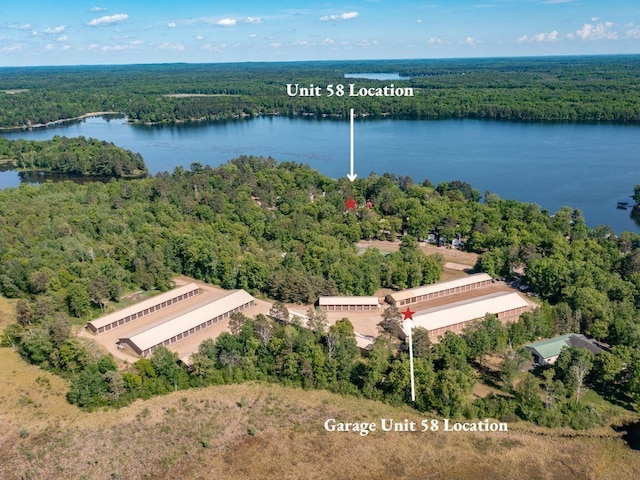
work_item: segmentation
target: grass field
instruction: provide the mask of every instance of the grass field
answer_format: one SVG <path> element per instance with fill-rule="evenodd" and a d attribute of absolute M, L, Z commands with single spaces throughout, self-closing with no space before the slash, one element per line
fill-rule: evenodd
<path fill-rule="evenodd" d="M 14 303 L 4 297 L 0 296 L 0 334 L 6 325 L 14 321 L 15 321 L 15 308 Z"/>
<path fill-rule="evenodd" d="M 509 433 L 470 433 L 374 432 L 365 437 L 352 433 L 331 433 L 324 430 L 323 423 L 328 417 L 344 421 L 379 422 L 381 418 L 408 419 L 419 422 L 423 417 L 407 407 L 393 407 L 376 402 L 335 395 L 327 392 L 295 390 L 273 385 L 235 385 L 180 392 L 146 401 L 139 401 L 123 409 L 85 413 L 66 403 L 64 380 L 24 364 L 11 349 L 0 349 L 1 374 L 0 417 L 4 428 L 0 434 L 0 479 L 79 478 L 166 479 L 309 478 L 342 478 L 361 479 L 394 478 L 477 479 L 487 478 L 570 479 L 634 479 L 640 477 L 640 456 L 629 448 L 609 429 L 577 433 L 573 431 L 551 431 L 520 423 L 509 424 Z"/>
<path fill-rule="evenodd" d="M 420 421 L 424 417 L 407 407 L 394 407 L 377 402 L 335 395 L 328 392 L 290 389 L 275 385 L 252 384 L 234 385 L 179 392 L 145 401 L 138 401 L 126 408 L 85 413 L 65 401 L 67 385 L 61 378 L 24 363 L 12 349 L 0 348 L 0 425 L 0 476 L 3 480 L 24 479 L 242 479 L 385 479 L 389 478 L 468 479 L 640 479 L 640 454 L 629 449 L 609 427 L 585 432 L 541 429 L 524 423 L 512 423 L 508 433 L 375 432 L 363 437 L 355 433 L 326 432 L 322 425 L 328 417 L 353 422 L 379 422 L 383 418 Z M 11 315 L 11 305 L 0 298 L 0 310 Z"/>

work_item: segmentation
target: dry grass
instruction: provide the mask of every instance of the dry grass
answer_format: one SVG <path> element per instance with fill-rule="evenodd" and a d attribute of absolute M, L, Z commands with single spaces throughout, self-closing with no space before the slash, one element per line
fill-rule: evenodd
<path fill-rule="evenodd" d="M 640 458 L 607 428 L 578 437 L 574 431 L 554 432 L 521 424 L 510 424 L 510 433 L 391 433 L 375 432 L 365 437 L 352 433 L 332 433 L 324 431 L 323 422 L 328 418 L 350 421 L 379 422 L 381 418 L 422 420 L 417 413 L 406 407 L 393 407 L 376 402 L 337 396 L 327 392 L 294 390 L 274 385 L 234 385 L 187 391 L 136 403 L 120 410 L 83 413 L 65 404 L 63 397 L 46 393 L 47 388 L 57 393 L 59 387 L 55 381 L 49 387 L 23 378 L 35 404 L 20 404 L 10 397 L 19 393 L 20 387 L 14 387 L 2 397 L 2 410 L 15 413 L 11 427 L 3 432 L 0 448 L 0 476 L 5 479 L 37 478 L 216 479 L 258 478 L 309 479 L 341 478 L 356 479 L 417 478 L 504 479 L 519 478 L 539 479 L 638 478 L 640 474 Z M 31 372 L 39 377 L 50 377 L 40 372 Z M 3 352 L 3 363 L 12 353 Z M 13 376 L 18 379 L 25 375 L 20 371 Z"/>
<path fill-rule="evenodd" d="M 5 326 L 15 321 L 15 302 L 9 300 L 1 296 L 0 297 L 0 333 L 3 331 Z"/>

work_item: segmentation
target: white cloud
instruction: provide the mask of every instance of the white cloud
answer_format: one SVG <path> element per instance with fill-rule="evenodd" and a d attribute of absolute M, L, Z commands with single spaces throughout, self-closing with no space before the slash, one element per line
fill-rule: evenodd
<path fill-rule="evenodd" d="M 472 45 L 478 42 L 471 36 L 469 36 L 463 41 L 468 45 Z"/>
<path fill-rule="evenodd" d="M 129 49 L 132 47 L 129 45 L 123 45 L 117 44 L 119 45 L 108 46 L 104 46 L 100 49 L 105 52 L 110 51 L 124 51 Z"/>
<path fill-rule="evenodd" d="M 169 22 L 167 25 L 168 28 L 173 28 L 177 27 L 177 24 L 174 22 Z"/>
<path fill-rule="evenodd" d="M 334 40 L 328 37 L 324 39 L 322 43 L 324 45 L 330 45 L 334 43 Z"/>
<path fill-rule="evenodd" d="M 632 39 L 640 39 L 640 28 L 631 28 L 633 29 L 629 29 L 626 34 L 626 37 Z"/>
<path fill-rule="evenodd" d="M 367 48 L 372 46 L 376 46 L 378 45 L 378 41 L 376 40 L 371 40 L 371 41 L 364 39 L 366 40 L 361 40 L 358 44 L 359 46 L 363 48 Z"/>
<path fill-rule="evenodd" d="M 107 25 L 115 23 L 119 23 L 128 20 L 128 14 L 116 14 L 109 16 L 104 16 L 99 18 L 93 19 L 86 24 L 89 26 L 98 26 Z"/>
<path fill-rule="evenodd" d="M 252 34 L 248 35 L 248 38 L 255 38 L 258 36 L 255 34 Z"/>
<path fill-rule="evenodd" d="M 158 48 L 164 50 L 170 50 L 183 51 L 185 47 L 181 44 L 166 42 L 161 44 Z"/>
<path fill-rule="evenodd" d="M 419 24 L 423 23 L 423 20 L 422 19 L 418 19 L 417 22 Z"/>
<path fill-rule="evenodd" d="M 61 48 L 64 50 L 68 50 L 72 47 L 69 45 L 65 45 Z"/>
<path fill-rule="evenodd" d="M 236 25 L 237 21 L 235 19 L 229 18 L 225 18 L 220 20 L 215 24 L 222 26 L 232 26 Z"/>
<path fill-rule="evenodd" d="M 213 44 L 211 43 L 207 43 L 200 48 L 203 50 L 215 52 L 219 52 L 227 48 L 227 44 L 225 43 L 218 45 Z"/>
<path fill-rule="evenodd" d="M 59 34 L 65 31 L 66 27 L 66 25 L 59 25 L 61 26 L 51 27 L 50 27 L 44 30 L 45 33 L 50 34 Z"/>
<path fill-rule="evenodd" d="M 568 38 L 579 38 L 583 40 L 592 39 L 605 39 L 614 40 L 618 38 L 618 34 L 610 28 L 614 26 L 614 23 L 608 21 L 595 24 L 584 24 L 582 28 L 573 34 L 568 34 Z"/>
<path fill-rule="evenodd" d="M 29 30 L 33 27 L 32 26 L 31 24 L 13 24 L 8 26 L 8 28 L 13 29 L 17 29 L 23 31 Z"/>
<path fill-rule="evenodd" d="M 283 44 L 279 42 L 274 42 L 269 44 L 269 47 L 274 48 L 278 48 L 282 47 Z"/>
<path fill-rule="evenodd" d="M 105 11 L 108 9 L 104 7 L 100 7 L 96 6 L 91 8 L 91 12 L 100 12 Z"/>
<path fill-rule="evenodd" d="M 547 33 L 539 33 L 531 36 L 525 35 L 522 36 L 517 39 L 518 44 L 519 43 L 546 42 L 553 42 L 557 41 L 559 36 L 559 32 L 554 30 L 554 31 Z"/>
<path fill-rule="evenodd" d="M 593 29 L 593 25 L 591 24 L 584 24 L 582 28 L 580 30 L 576 31 L 576 35 L 580 38 L 585 39 L 591 36 Z"/>
<path fill-rule="evenodd" d="M 441 44 L 445 42 L 440 38 L 436 37 L 431 37 L 428 41 L 428 43 L 432 45 L 437 44 Z"/>
<path fill-rule="evenodd" d="M 64 42 L 68 41 L 68 37 L 65 35 L 59 37 L 55 40 L 59 42 Z"/>
<path fill-rule="evenodd" d="M 194 37 L 194 40 L 199 41 L 200 41 L 204 40 L 204 36 L 200 35 L 198 35 Z"/>
<path fill-rule="evenodd" d="M 101 47 L 101 50 L 105 52 L 110 51 L 124 51 L 133 49 L 144 42 L 140 40 L 133 40 L 127 44 L 123 44 L 109 45 Z M 89 48 L 93 49 L 97 48 L 97 44 L 92 44 Z"/>
<path fill-rule="evenodd" d="M 247 18 L 243 21 L 246 23 L 253 24 L 258 24 L 262 23 L 262 19 L 259 17 L 245 17 Z"/>
<path fill-rule="evenodd" d="M 0 51 L 5 53 L 9 53 L 19 51 L 23 48 L 22 47 L 20 44 L 16 44 L 11 46 L 3 47 Z"/>
<path fill-rule="evenodd" d="M 348 20 L 353 19 L 359 16 L 359 13 L 355 11 L 351 11 L 353 12 L 346 12 L 341 14 L 335 15 L 327 15 L 320 18 L 319 20 L 324 22 L 325 21 Z"/>
<path fill-rule="evenodd" d="M 50 43 L 49 45 L 48 43 L 45 47 L 46 50 L 51 50 L 55 48 L 55 45 Z"/>

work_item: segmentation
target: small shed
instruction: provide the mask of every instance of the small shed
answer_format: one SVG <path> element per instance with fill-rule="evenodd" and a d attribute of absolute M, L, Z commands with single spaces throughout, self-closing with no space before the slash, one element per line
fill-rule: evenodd
<path fill-rule="evenodd" d="M 525 348 L 531 352 L 534 358 L 534 363 L 539 366 L 554 365 L 563 348 L 570 347 L 582 348 L 590 351 L 595 354 L 603 350 L 594 339 L 588 339 L 581 334 L 570 333 L 549 339 L 542 340 L 525 345 Z"/>
<path fill-rule="evenodd" d="M 377 311 L 380 307 L 380 305 L 378 297 L 372 296 L 320 296 L 318 302 L 318 306 L 328 311 Z"/>

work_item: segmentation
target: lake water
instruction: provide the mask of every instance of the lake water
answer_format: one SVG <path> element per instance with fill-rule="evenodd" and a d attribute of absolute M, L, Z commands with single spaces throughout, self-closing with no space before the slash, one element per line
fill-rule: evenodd
<path fill-rule="evenodd" d="M 626 230 L 640 232 L 640 228 L 630 217 L 630 210 L 616 210 L 616 201 L 629 201 L 635 184 L 640 183 L 640 126 L 593 124 L 524 123 L 472 120 L 427 120 L 355 119 L 355 171 L 360 177 L 387 172 L 412 176 L 416 183 L 428 179 L 435 184 L 443 181 L 464 180 L 482 192 L 488 190 L 503 197 L 536 203 L 552 212 L 565 205 L 582 210 L 589 225 L 609 224 L 618 232 Z M 349 120 L 261 117 L 237 121 L 159 126 L 128 125 L 123 119 L 92 118 L 55 128 L 2 134 L 9 139 L 47 140 L 55 135 L 95 137 L 142 154 L 150 172 L 171 171 L 178 165 L 187 167 L 194 162 L 216 166 L 242 154 L 272 156 L 278 160 L 307 163 L 330 177 L 345 177 L 349 170 Z M 21 180 L 16 172 L 0 172 L 0 188 L 17 186 Z"/>
<path fill-rule="evenodd" d="M 343 78 L 350 79 L 364 79 L 385 81 L 388 80 L 409 80 L 411 77 L 403 77 L 398 73 L 345 73 Z"/>

